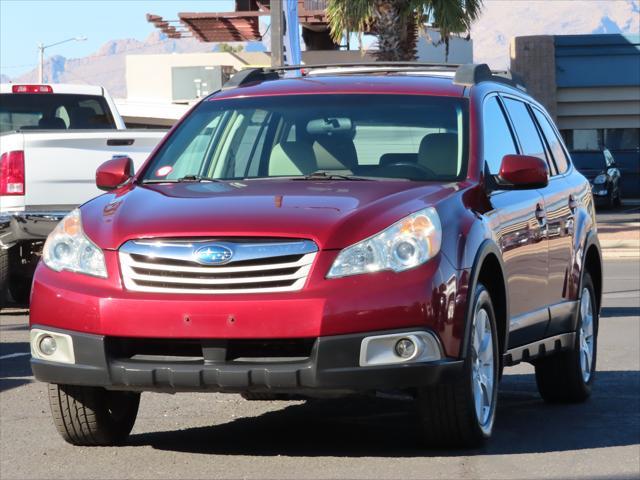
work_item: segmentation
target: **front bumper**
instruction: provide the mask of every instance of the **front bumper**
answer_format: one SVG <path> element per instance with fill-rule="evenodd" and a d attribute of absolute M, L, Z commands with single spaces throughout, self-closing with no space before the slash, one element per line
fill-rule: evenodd
<path fill-rule="evenodd" d="M 44 240 L 60 221 L 72 208 L 67 209 L 46 210 L 40 209 L 29 209 L 22 211 L 0 213 L 0 248 L 7 249 L 23 241 L 32 240 Z"/>
<path fill-rule="evenodd" d="M 345 393 L 364 391 L 412 388 L 453 381 L 462 374 L 463 360 L 447 360 L 361 367 L 358 361 L 363 338 L 381 334 L 400 333 L 406 330 L 401 330 L 320 337 L 315 339 L 308 358 L 289 361 L 262 360 L 249 362 L 199 359 L 178 360 L 174 358 L 140 359 L 123 356 L 110 347 L 111 337 L 41 327 L 71 336 L 75 355 L 75 364 L 56 363 L 32 357 L 31 366 L 37 380 L 51 383 L 99 386 L 115 390 L 152 391 L 175 392 L 179 391 L 262 392 L 310 394 L 322 392 Z"/>
<path fill-rule="evenodd" d="M 327 280 L 325 276 L 338 251 L 319 251 L 306 286 L 301 291 L 271 293 L 202 295 L 135 292 L 126 290 L 120 275 L 117 252 L 105 250 L 105 260 L 110 277 L 104 279 L 70 272 L 55 272 L 40 262 L 33 281 L 30 317 L 30 323 L 60 329 L 118 338 L 226 339 L 313 338 L 410 328 L 431 330 L 438 336 L 446 356 L 457 357 L 464 332 L 467 272 L 453 269 L 447 260 L 440 255 L 418 268 L 399 273 L 385 272 Z"/>

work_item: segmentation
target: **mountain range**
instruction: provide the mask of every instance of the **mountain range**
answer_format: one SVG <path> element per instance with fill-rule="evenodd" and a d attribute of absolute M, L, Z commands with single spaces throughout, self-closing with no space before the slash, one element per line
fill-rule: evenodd
<path fill-rule="evenodd" d="M 474 44 L 474 61 L 488 63 L 492 68 L 503 69 L 509 67 L 509 42 L 512 37 L 523 35 L 549 35 L 607 33 L 637 34 L 640 30 L 640 8 L 638 0 L 536 0 L 525 1 L 501 0 L 486 0 L 480 18 L 472 25 L 471 34 Z M 115 98 L 126 98 L 125 69 L 125 56 L 132 55 L 205 52 L 217 50 L 218 44 L 202 43 L 194 39 L 170 39 L 160 32 L 154 32 L 144 40 L 128 39 L 110 40 L 97 51 L 86 57 L 70 59 L 57 55 L 48 58 L 45 64 L 45 79 L 52 82 L 100 84 L 107 88 Z M 0 82 L 37 82 L 37 68 L 22 75 L 10 79 L 5 75 L 0 76 Z M 264 50 L 263 45 L 257 41 L 244 46 L 248 50 Z"/>

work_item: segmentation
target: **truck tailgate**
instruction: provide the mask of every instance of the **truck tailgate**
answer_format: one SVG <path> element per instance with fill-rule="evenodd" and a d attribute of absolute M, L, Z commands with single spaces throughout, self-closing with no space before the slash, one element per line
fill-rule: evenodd
<path fill-rule="evenodd" d="M 53 204 L 76 206 L 100 194 L 95 185 L 95 172 L 99 165 L 117 155 L 127 155 L 131 157 L 137 170 L 167 131 L 146 130 L 98 131 L 77 130 L 61 132 L 24 132 L 25 172 L 26 181 L 25 196 L 25 205 L 29 206 Z"/>

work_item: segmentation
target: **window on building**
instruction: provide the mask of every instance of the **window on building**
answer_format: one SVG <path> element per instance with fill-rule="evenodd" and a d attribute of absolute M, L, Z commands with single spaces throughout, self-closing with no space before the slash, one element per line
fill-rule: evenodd
<path fill-rule="evenodd" d="M 491 174 L 495 175 L 499 173 L 500 168 L 503 156 L 517 153 L 517 149 L 513 140 L 512 134 L 500 105 L 497 97 L 493 97 L 484 102 L 483 121 L 483 139 L 484 157 Z"/>
<path fill-rule="evenodd" d="M 605 147 L 613 151 L 636 151 L 640 149 L 640 128 L 612 128 L 610 129 L 584 129 L 562 130 L 562 134 L 568 149 L 571 151 L 601 151 Z"/>
<path fill-rule="evenodd" d="M 605 146 L 610 150 L 630 150 L 635 151 L 640 149 L 640 128 L 617 128 L 615 129 L 605 129 L 604 134 Z"/>

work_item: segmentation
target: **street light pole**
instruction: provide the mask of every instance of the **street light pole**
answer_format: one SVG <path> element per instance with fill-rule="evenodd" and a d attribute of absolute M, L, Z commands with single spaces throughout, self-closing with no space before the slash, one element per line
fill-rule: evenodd
<path fill-rule="evenodd" d="M 44 45 L 41 41 L 38 45 L 39 53 L 39 82 L 40 84 L 44 83 L 44 53 L 45 49 L 65 43 L 73 41 L 83 41 L 87 40 L 87 37 L 79 36 L 81 37 L 75 37 L 67 39 L 62 41 L 47 45 Z"/>
<path fill-rule="evenodd" d="M 44 61 L 44 49 L 45 49 L 44 45 L 41 41 L 38 46 L 39 50 L 39 74 L 38 81 L 40 84 L 44 83 L 43 77 Z"/>

